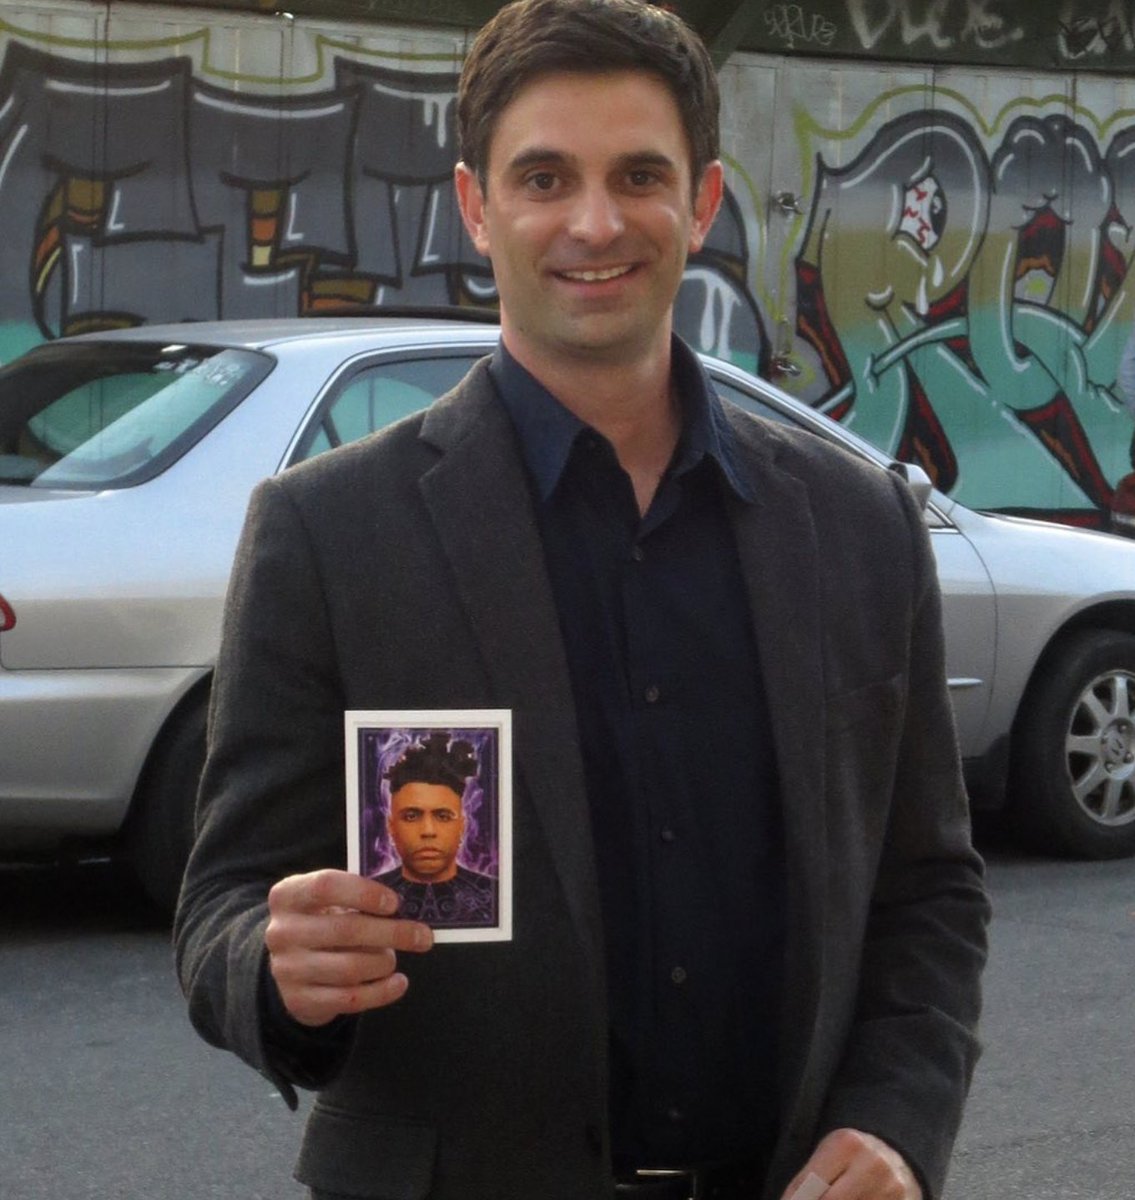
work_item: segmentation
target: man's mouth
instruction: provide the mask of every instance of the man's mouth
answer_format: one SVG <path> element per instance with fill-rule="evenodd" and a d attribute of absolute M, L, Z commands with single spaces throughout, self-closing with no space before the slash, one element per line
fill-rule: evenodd
<path fill-rule="evenodd" d="M 631 272 L 634 268 L 633 264 L 625 264 L 620 266 L 598 269 L 576 270 L 564 270 L 557 273 L 562 277 L 575 282 L 591 283 L 608 281 L 619 277 Z"/>

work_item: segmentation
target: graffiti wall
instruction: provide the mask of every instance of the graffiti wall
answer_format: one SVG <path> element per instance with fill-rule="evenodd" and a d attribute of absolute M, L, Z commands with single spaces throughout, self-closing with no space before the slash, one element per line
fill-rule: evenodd
<path fill-rule="evenodd" d="M 490 267 L 476 253 L 462 229 L 453 197 L 454 97 L 463 39 L 434 33 L 301 27 L 295 20 L 215 14 L 215 25 L 183 26 L 173 14 L 120 7 L 111 28 L 89 9 L 53 9 L 49 22 L 0 17 L 0 204 L 7 236 L 0 240 L 0 351 L 4 359 L 40 339 L 157 320 L 366 313 L 398 305 L 493 305 L 495 298 Z M 683 286 L 678 309 L 699 343 L 758 362 L 760 317 L 746 284 L 747 247 L 744 220 L 732 199 Z"/>
<path fill-rule="evenodd" d="M 687 271 L 677 306 L 678 327 L 695 345 L 759 371 L 897 455 L 922 463 L 943 489 L 969 504 L 1033 512 L 1086 524 L 1105 524 L 1117 483 L 1129 470 L 1132 420 L 1115 396 L 1117 358 L 1135 313 L 1125 276 L 1135 245 L 1135 82 L 1117 78 L 945 66 L 936 69 L 743 53 L 722 70 L 728 199 L 710 240 Z M 461 230 L 450 187 L 454 150 L 453 99 L 465 34 L 132 6 L 58 3 L 4 8 L 0 22 L 0 360 L 61 334 L 169 319 L 377 312 L 399 305 L 493 306 L 493 275 Z"/>
<path fill-rule="evenodd" d="M 1135 64 L 1135 7 L 1130 0 L 805 0 L 801 3 L 765 0 L 741 43 L 747 49 L 768 52 L 798 51 L 882 60 L 890 59 L 1024 67 L 1042 71 L 1065 68 L 1129 72 Z"/>
<path fill-rule="evenodd" d="M 1119 401 L 1116 385 L 1119 358 L 1135 314 L 1127 274 L 1135 243 L 1135 87 L 1124 81 L 1003 72 L 983 74 L 950 67 L 916 79 L 907 72 L 795 71 L 792 93 L 826 100 L 789 105 L 799 166 L 800 213 L 780 214 L 780 260 L 775 285 L 793 322 L 799 390 L 820 407 L 898 457 L 920 462 L 943 489 L 969 505 L 1030 512 L 1088 525 L 1106 525 L 1117 483 L 1131 471 L 1132 418 Z"/>

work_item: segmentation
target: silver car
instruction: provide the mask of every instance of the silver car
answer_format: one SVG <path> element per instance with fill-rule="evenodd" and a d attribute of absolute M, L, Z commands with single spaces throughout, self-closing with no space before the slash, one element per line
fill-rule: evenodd
<path fill-rule="evenodd" d="M 390 317 L 154 326 L 49 342 L 0 371 L 0 856 L 56 851 L 71 840 L 108 839 L 123 849 L 149 892 L 165 905 L 172 902 L 187 849 L 224 593 L 249 493 L 259 479 L 387 425 L 446 391 L 496 340 L 495 326 L 441 318 Z M 1093 858 L 1135 853 L 1135 541 L 968 510 L 932 489 L 917 469 L 900 467 L 838 425 L 769 385 L 725 363 L 706 361 L 722 395 L 750 410 L 804 428 L 907 475 L 923 496 L 944 595 L 948 670 L 967 775 L 975 805 L 1006 810 L 1020 834 L 1042 848 Z"/>

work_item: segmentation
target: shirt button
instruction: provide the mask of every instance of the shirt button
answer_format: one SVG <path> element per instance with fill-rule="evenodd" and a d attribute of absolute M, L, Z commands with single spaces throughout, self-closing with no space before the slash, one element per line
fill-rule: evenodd
<path fill-rule="evenodd" d="M 676 985 L 681 985 L 687 980 L 687 973 L 685 969 L 680 966 L 676 966 L 671 970 L 670 977 L 672 982 Z"/>
<path fill-rule="evenodd" d="M 650 685 L 644 691 L 644 698 L 648 704 L 654 704 L 660 699 L 660 689 L 654 685 Z"/>
<path fill-rule="evenodd" d="M 640 564 L 645 558 L 645 554 L 641 546 L 636 544 L 632 548 L 630 552 L 630 556 L 633 561 Z"/>
<path fill-rule="evenodd" d="M 684 1118 L 684 1113 L 677 1105 L 671 1105 L 666 1111 L 667 1118 L 673 1123 L 680 1123 Z"/>
<path fill-rule="evenodd" d="M 660 833 L 660 837 L 663 842 L 670 843 L 674 842 L 676 839 L 676 834 L 669 826 L 661 828 Z"/>

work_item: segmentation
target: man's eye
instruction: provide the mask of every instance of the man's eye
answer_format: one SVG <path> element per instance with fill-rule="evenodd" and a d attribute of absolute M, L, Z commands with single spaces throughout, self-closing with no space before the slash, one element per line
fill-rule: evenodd
<path fill-rule="evenodd" d="M 630 172 L 629 179 L 633 186 L 638 187 L 644 187 L 649 185 L 656 181 L 657 177 L 653 171 L 642 169 Z"/>
<path fill-rule="evenodd" d="M 528 177 L 528 185 L 535 190 L 543 192 L 551 191 L 556 186 L 556 176 L 550 172 L 538 172 Z"/>
<path fill-rule="evenodd" d="M 414 822 L 419 820 L 422 814 L 420 810 L 410 809 L 402 811 L 401 819 L 406 822 Z"/>
<path fill-rule="evenodd" d="M 435 819 L 441 822 L 446 823 L 455 820 L 456 814 L 448 810 L 441 810 L 435 813 Z"/>

